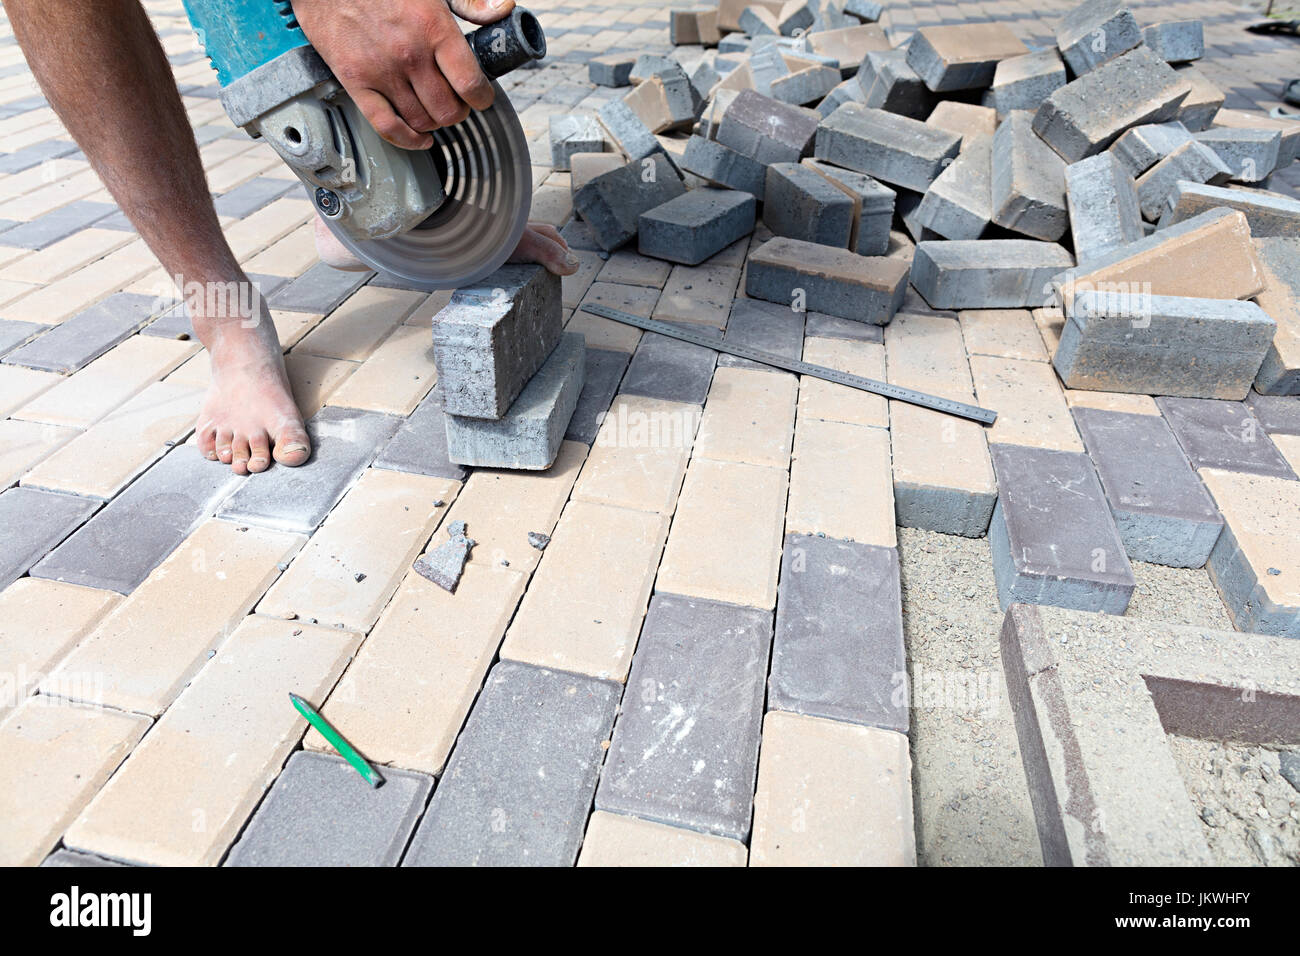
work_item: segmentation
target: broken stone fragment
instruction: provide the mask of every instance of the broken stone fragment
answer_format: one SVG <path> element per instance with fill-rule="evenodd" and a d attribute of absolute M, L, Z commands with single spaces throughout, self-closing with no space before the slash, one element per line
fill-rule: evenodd
<path fill-rule="evenodd" d="M 528 531 L 527 538 L 530 546 L 538 550 L 545 550 L 551 539 L 549 535 L 538 532 Z"/>
<path fill-rule="evenodd" d="M 432 551 L 420 556 L 413 565 L 413 569 L 419 574 L 451 593 L 455 592 L 471 550 L 478 543 L 465 535 L 466 526 L 464 521 L 451 522 L 447 529 L 450 539 Z"/>

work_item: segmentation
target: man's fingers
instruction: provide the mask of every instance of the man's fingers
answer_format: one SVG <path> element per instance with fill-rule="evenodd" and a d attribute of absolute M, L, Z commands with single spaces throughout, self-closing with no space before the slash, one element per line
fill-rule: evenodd
<path fill-rule="evenodd" d="M 509 15 L 515 6 L 513 0 L 447 0 L 451 10 L 458 16 L 473 23 L 482 25 L 495 22 Z"/>
<path fill-rule="evenodd" d="M 484 110 L 491 106 L 494 99 L 494 91 L 490 81 L 481 68 L 468 43 L 462 39 L 449 41 L 440 45 L 435 54 L 437 66 L 460 100 L 477 110 Z"/>
<path fill-rule="evenodd" d="M 407 149 L 428 149 L 434 140 L 430 134 L 412 128 L 396 111 L 388 99 L 376 91 L 366 89 L 356 91 L 353 95 L 353 99 L 364 115 L 384 139 L 396 146 Z M 411 98 L 419 103 L 412 90 Z"/>
<path fill-rule="evenodd" d="M 411 78 L 414 93 L 433 122 L 432 126 L 441 127 L 449 126 L 462 121 L 469 115 L 470 108 L 452 89 L 448 82 L 431 62 L 427 66 L 414 73 Z"/>

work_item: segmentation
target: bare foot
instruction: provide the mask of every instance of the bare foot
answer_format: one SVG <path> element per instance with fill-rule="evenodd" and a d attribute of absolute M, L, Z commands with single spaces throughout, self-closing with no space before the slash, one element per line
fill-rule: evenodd
<path fill-rule="evenodd" d="M 220 460 L 241 475 L 265 471 L 273 460 L 287 466 L 300 466 L 310 457 L 310 443 L 301 414 L 292 396 L 275 327 L 264 305 L 259 303 L 260 320 L 253 324 L 229 319 L 211 323 L 195 320 L 196 331 L 207 346 L 211 360 L 211 384 L 198 419 L 197 432 L 199 452 L 210 460 Z"/>
<path fill-rule="evenodd" d="M 571 275 L 577 271 L 579 263 L 557 230 L 549 224 L 530 222 L 526 228 L 515 251 L 510 258 L 509 262 L 535 262 L 543 265 L 552 273 L 562 276 Z M 317 217 L 315 224 L 315 236 L 317 252 L 322 262 L 336 269 L 347 271 L 364 271 L 369 268 L 341 244 L 321 218 Z"/>

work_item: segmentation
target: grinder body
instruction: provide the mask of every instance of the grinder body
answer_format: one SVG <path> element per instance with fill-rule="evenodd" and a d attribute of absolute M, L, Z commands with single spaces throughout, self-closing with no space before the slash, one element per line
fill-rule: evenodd
<path fill-rule="evenodd" d="M 527 218 L 532 180 L 522 128 L 504 92 L 494 83 L 496 98 L 493 106 L 452 127 L 435 132 L 431 150 L 404 150 L 382 139 L 342 87 L 299 27 L 289 0 L 184 0 L 185 10 L 219 78 L 222 104 L 233 123 L 267 142 L 304 183 L 315 206 L 340 241 L 367 264 L 423 289 L 451 288 L 474 282 L 499 267 L 516 245 Z M 466 37 L 485 71 L 493 78 L 545 54 L 545 40 L 534 16 L 518 7 L 506 20 L 480 28 Z"/>

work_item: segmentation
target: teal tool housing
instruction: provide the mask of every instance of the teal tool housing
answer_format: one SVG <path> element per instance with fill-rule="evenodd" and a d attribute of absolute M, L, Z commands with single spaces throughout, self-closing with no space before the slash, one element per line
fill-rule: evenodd
<path fill-rule="evenodd" d="M 298 23 L 290 0 L 183 0 L 186 13 L 217 73 L 220 86 L 225 87 L 284 54 L 310 44 Z"/>

